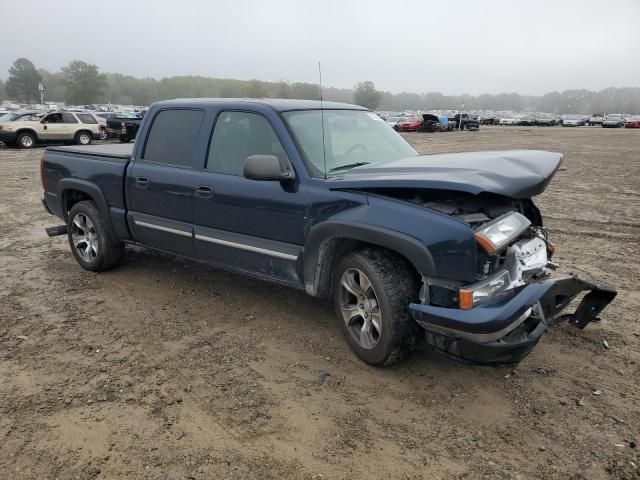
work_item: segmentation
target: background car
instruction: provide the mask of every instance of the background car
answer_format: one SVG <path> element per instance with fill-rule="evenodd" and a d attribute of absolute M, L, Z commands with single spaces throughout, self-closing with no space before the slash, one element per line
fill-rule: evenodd
<path fill-rule="evenodd" d="M 442 126 L 438 117 L 438 116 L 431 114 L 422 114 L 423 120 L 420 131 L 427 132 L 437 132 L 441 130 Z"/>
<path fill-rule="evenodd" d="M 602 125 L 603 119 L 604 121 L 605 115 L 602 113 L 593 113 L 589 118 L 589 119 L 587 123 L 589 125 Z"/>
<path fill-rule="evenodd" d="M 527 115 L 523 115 L 519 117 L 518 118 L 518 125 L 525 126 L 535 126 L 536 124 L 534 117 Z"/>
<path fill-rule="evenodd" d="M 515 117 L 501 117 L 499 121 L 499 125 L 518 125 L 518 119 Z"/>
<path fill-rule="evenodd" d="M 101 127 L 91 114 L 62 111 L 46 114 L 42 119 L 13 121 L 0 123 L 0 140 L 9 146 L 17 146 L 21 148 L 33 148 L 38 143 L 59 142 L 67 142 L 72 141 L 79 145 L 89 145 L 93 138 L 99 136 Z"/>
<path fill-rule="evenodd" d="M 422 118 L 417 115 L 407 115 L 402 117 L 395 127 L 396 131 L 417 132 L 422 128 Z"/>
<path fill-rule="evenodd" d="M 120 132 L 108 127 L 108 119 L 119 117 L 119 113 L 115 112 L 95 112 L 94 115 L 100 124 L 104 129 L 105 135 L 104 139 L 109 138 L 114 138 L 118 137 Z"/>
<path fill-rule="evenodd" d="M 626 118 L 624 124 L 625 128 L 640 128 L 640 116 L 632 116 L 628 118 Z"/>
<path fill-rule="evenodd" d="M 602 127 L 607 128 L 621 128 L 624 124 L 624 120 L 621 114 L 608 114 L 602 123 Z"/>
<path fill-rule="evenodd" d="M 499 123 L 499 119 L 497 116 L 493 115 L 486 115 L 488 116 L 484 116 L 480 117 L 480 124 L 483 125 L 496 125 Z"/>
<path fill-rule="evenodd" d="M 467 113 L 459 113 L 454 116 L 455 128 L 458 128 L 462 130 L 467 129 L 467 130 L 474 129 L 479 129 L 480 123 L 478 118 L 476 115 Z"/>
<path fill-rule="evenodd" d="M 572 114 L 568 115 L 564 115 L 563 118 L 563 124 L 562 122 L 563 127 L 573 127 L 584 126 L 585 122 L 584 118 L 580 115 L 575 115 Z"/>
<path fill-rule="evenodd" d="M 395 129 L 397 124 L 401 119 L 403 117 L 399 116 L 390 116 L 386 118 L 385 122 L 390 126 Z"/>
<path fill-rule="evenodd" d="M 540 126 L 555 126 L 556 124 L 556 120 L 553 116 L 544 114 L 539 114 L 534 117 L 535 125 Z"/>

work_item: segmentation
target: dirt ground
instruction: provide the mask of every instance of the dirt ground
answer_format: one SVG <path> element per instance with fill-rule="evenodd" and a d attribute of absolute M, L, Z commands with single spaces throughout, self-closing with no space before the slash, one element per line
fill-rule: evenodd
<path fill-rule="evenodd" d="M 556 245 L 562 272 L 576 272 L 618 286 L 619 296 L 602 315 L 602 321 L 581 331 L 564 324 L 548 332 L 531 355 L 515 368 L 474 367 L 450 362 L 423 347 L 411 360 L 393 368 L 381 369 L 365 366 L 351 354 L 335 320 L 331 305 L 291 290 L 140 249 L 129 249 L 119 269 L 98 275 L 81 270 L 72 257 L 65 237 L 47 238 L 43 228 L 58 223 L 42 210 L 38 163 L 42 148 L 27 152 L 0 148 L 0 479 L 444 479 L 640 479 L 640 335 L 640 130 L 487 127 L 478 132 L 405 135 L 422 153 L 521 148 L 546 149 L 565 153 L 565 164 L 538 202 Z"/>

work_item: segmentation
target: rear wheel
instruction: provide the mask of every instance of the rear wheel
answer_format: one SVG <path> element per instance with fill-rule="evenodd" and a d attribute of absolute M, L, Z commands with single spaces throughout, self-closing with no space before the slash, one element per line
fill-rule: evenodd
<path fill-rule="evenodd" d="M 124 249 L 123 244 L 116 240 L 116 236 L 110 225 L 106 224 L 95 205 L 92 201 L 82 201 L 75 204 L 70 210 L 67 223 L 68 239 L 73 254 L 77 261 L 83 269 L 91 271 L 104 271 L 115 267 L 121 259 Z"/>
<path fill-rule="evenodd" d="M 409 317 L 408 304 L 417 297 L 418 285 L 414 275 L 404 260 L 391 252 L 379 249 L 367 249 L 349 254 L 340 260 L 334 273 L 333 286 L 333 296 L 336 313 L 346 339 L 354 353 L 363 361 L 373 366 L 390 365 L 409 356 L 415 348 L 422 332 L 420 327 Z"/>
<path fill-rule="evenodd" d="M 25 133 L 20 133 L 17 137 L 17 143 L 19 148 L 27 149 L 35 147 L 36 142 L 36 138 L 34 134 L 27 132 L 23 132 Z"/>
<path fill-rule="evenodd" d="M 92 136 L 89 132 L 83 131 L 76 133 L 75 139 L 75 143 L 78 145 L 88 145 L 90 144 L 92 140 Z"/>

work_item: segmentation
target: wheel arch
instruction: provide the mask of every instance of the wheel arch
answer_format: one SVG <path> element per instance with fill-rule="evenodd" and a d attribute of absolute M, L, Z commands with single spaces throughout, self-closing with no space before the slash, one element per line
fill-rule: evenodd
<path fill-rule="evenodd" d="M 94 135 L 92 131 L 86 128 L 80 128 L 75 132 L 74 137 L 74 139 L 77 139 L 78 136 L 83 133 L 87 133 L 90 137 L 92 140 Z"/>
<path fill-rule="evenodd" d="M 318 297 L 329 297 L 331 290 L 331 281 L 333 272 L 338 260 L 347 253 L 365 247 L 381 247 L 391 251 L 404 259 L 415 271 L 417 275 L 435 276 L 435 266 L 431 254 L 425 245 L 413 237 L 398 232 L 375 226 L 362 224 L 332 221 L 315 226 L 308 235 L 303 258 L 303 276 L 305 289 L 310 295 Z"/>
<path fill-rule="evenodd" d="M 93 201 L 106 222 L 110 222 L 109 211 L 108 205 L 103 193 L 98 186 L 85 180 L 69 178 L 60 180 L 58 187 L 58 197 L 61 202 L 61 211 L 67 221 L 68 213 L 73 206 L 80 201 L 87 200 Z"/>
<path fill-rule="evenodd" d="M 38 141 L 39 137 L 37 133 L 34 129 L 27 127 L 21 127 L 23 128 L 19 128 L 16 132 L 16 138 L 21 134 L 25 133 L 29 133 L 33 135 L 36 141 Z"/>

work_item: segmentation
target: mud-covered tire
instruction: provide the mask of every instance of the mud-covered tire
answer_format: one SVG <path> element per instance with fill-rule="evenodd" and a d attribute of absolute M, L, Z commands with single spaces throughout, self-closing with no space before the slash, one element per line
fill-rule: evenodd
<path fill-rule="evenodd" d="M 332 292 L 337 317 L 346 340 L 356 356 L 366 363 L 375 366 L 388 366 L 403 360 L 412 354 L 420 339 L 424 337 L 422 329 L 410 316 L 408 310 L 409 303 L 417 300 L 419 284 L 415 273 L 403 258 L 388 250 L 372 248 L 349 253 L 340 259 L 333 273 Z M 377 299 L 382 322 L 382 328 L 374 348 L 364 348 L 354 336 L 347 325 L 343 312 L 344 300 L 341 280 L 346 272 L 353 269 L 363 272 L 368 278 Z"/>
<path fill-rule="evenodd" d="M 68 238 L 71 250 L 76 260 L 83 269 L 96 272 L 104 271 L 114 268 L 120 261 L 124 251 L 124 245 L 117 238 L 110 225 L 102 217 L 95 204 L 91 201 L 82 201 L 74 204 L 69 213 L 67 222 Z M 83 248 L 76 243 L 81 230 L 78 225 L 73 223 L 78 220 L 80 224 L 84 217 L 84 224 L 92 239 L 91 244 L 97 246 L 95 254 L 90 253 L 83 256 L 81 252 Z"/>

